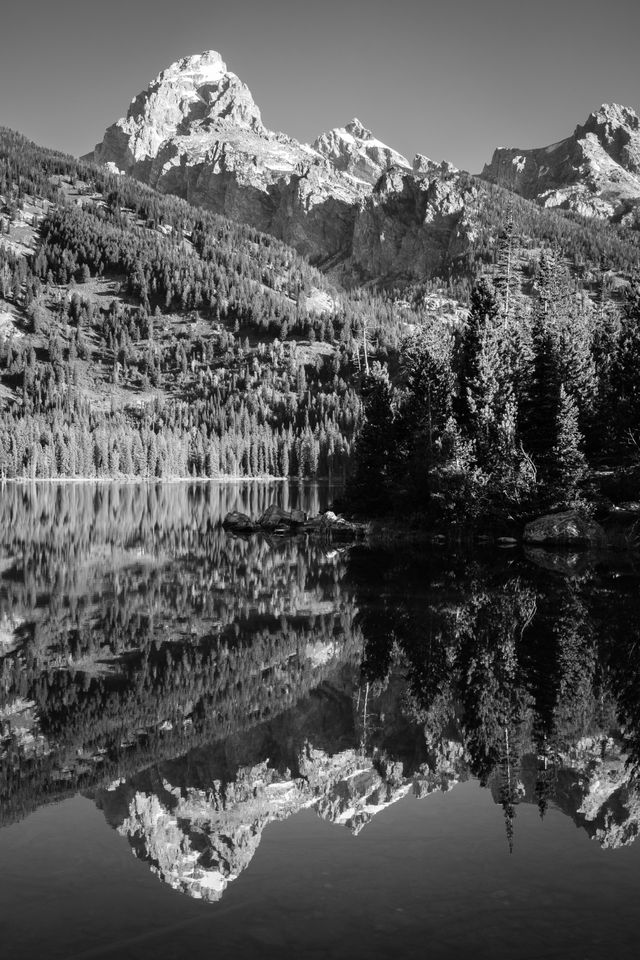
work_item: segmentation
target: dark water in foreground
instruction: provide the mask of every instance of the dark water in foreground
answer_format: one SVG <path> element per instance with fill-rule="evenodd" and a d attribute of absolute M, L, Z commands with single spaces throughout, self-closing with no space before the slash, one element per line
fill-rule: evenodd
<path fill-rule="evenodd" d="M 219 521 L 230 508 L 257 514 L 271 500 L 317 512 L 332 496 L 326 489 L 252 485 L 143 487 L 84 485 L 0 486 L 0 953 L 15 960 L 38 958 L 362 957 L 625 958 L 639 954 L 637 907 L 640 890 L 640 602 L 638 573 L 630 561 L 484 548 L 471 555 L 429 546 L 373 549 L 289 540 L 237 539 L 224 533 Z"/>

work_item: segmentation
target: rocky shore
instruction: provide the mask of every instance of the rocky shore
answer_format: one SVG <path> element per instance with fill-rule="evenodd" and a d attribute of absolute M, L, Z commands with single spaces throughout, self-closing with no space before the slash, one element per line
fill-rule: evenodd
<path fill-rule="evenodd" d="M 272 503 L 256 521 L 244 513 L 233 511 L 227 514 L 223 521 L 224 529 L 237 534 L 246 535 L 257 533 L 276 535 L 292 535 L 307 534 L 334 539 L 352 540 L 365 535 L 369 525 L 348 520 L 330 510 L 311 518 L 302 510 L 286 510 Z"/>

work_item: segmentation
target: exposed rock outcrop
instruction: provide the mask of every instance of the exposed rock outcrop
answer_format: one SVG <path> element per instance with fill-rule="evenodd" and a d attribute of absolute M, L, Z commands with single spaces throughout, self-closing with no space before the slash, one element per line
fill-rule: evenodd
<path fill-rule="evenodd" d="M 481 174 L 484 179 L 507 188 L 546 207 L 558 207 L 584 215 L 611 219 L 637 225 L 640 200 L 640 119 L 633 109 L 615 104 L 605 104 L 589 116 L 584 124 L 577 126 L 571 137 L 546 147 L 529 149 L 498 148 Z"/>
<path fill-rule="evenodd" d="M 463 256 L 474 236 L 474 209 L 479 197 L 480 185 L 468 176 L 459 174 L 450 164 L 436 164 L 423 158 L 417 174 L 396 167 L 384 174 L 361 209 L 355 222 L 350 263 L 353 269 L 363 276 L 398 277 L 408 280 L 419 280 L 441 270 L 444 262 Z"/>
<path fill-rule="evenodd" d="M 640 793 L 633 768 L 629 766 L 627 754 L 622 739 L 601 733 L 580 738 L 575 744 L 568 745 L 555 756 L 550 771 L 550 801 L 605 849 L 616 849 L 634 842 L 640 832 Z M 521 789 L 520 802 L 538 803 L 537 788 L 540 776 L 539 764 L 534 754 L 527 754 L 522 760 L 519 770 Z M 501 802 L 499 777 L 494 776 L 491 783 L 492 794 L 497 803 Z"/>

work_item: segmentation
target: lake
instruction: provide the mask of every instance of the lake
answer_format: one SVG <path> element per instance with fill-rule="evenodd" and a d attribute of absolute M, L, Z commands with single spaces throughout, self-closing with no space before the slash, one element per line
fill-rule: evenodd
<path fill-rule="evenodd" d="M 230 509 L 257 515 L 271 502 L 316 512 L 329 506 L 335 491 L 319 484 L 66 484 L 0 485 L 0 944 L 11 960 L 45 958 L 325 958 L 617 958 L 636 957 L 640 948 L 635 911 L 640 897 L 640 568 L 632 558 L 478 546 L 473 550 L 430 544 L 349 546 L 300 538 L 234 537 L 220 526 Z"/>

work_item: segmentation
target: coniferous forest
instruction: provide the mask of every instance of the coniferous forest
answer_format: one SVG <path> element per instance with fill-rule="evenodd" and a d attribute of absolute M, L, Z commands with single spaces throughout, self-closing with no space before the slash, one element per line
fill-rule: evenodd
<path fill-rule="evenodd" d="M 611 295 L 610 276 L 603 273 L 593 294 L 574 286 L 570 264 L 555 250 L 542 252 L 536 264 L 530 297 L 524 299 L 519 242 L 511 217 L 498 237 L 495 270 L 473 284 L 466 321 L 446 329 L 432 325 L 404 339 L 398 354 L 398 369 L 393 379 L 386 365 L 375 362 L 361 384 L 365 412 L 355 451 L 356 468 L 349 485 L 347 502 L 367 513 L 388 513 L 394 504 L 437 519 L 470 520 L 486 517 L 515 520 L 544 509 L 588 509 L 635 497 L 640 469 L 640 284 L 632 275 Z"/>

